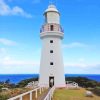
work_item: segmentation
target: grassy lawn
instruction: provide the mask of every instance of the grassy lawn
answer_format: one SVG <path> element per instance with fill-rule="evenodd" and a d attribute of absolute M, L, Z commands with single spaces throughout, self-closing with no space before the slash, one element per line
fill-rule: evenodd
<path fill-rule="evenodd" d="M 54 93 L 53 100 L 100 100 L 100 97 L 95 95 L 92 97 L 86 97 L 85 94 L 86 90 L 85 89 L 73 90 L 69 89 L 71 90 L 67 89 L 56 89 Z"/>

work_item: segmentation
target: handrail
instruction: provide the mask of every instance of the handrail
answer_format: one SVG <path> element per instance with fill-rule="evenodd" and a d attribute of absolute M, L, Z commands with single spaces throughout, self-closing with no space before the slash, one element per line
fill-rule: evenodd
<path fill-rule="evenodd" d="M 49 91 L 45 98 L 43 99 L 46 100 L 51 100 L 52 99 L 55 88 L 54 85 Z"/>
<path fill-rule="evenodd" d="M 41 30 L 40 28 L 40 33 L 52 31 L 50 32 L 54 32 L 55 31 L 64 33 L 64 31 L 60 24 L 50 23 L 42 25 Z M 51 30 L 50 26 L 51 27 L 52 24 L 54 26 L 52 30 Z"/>
<path fill-rule="evenodd" d="M 78 88 L 79 87 L 78 83 L 77 83 L 73 81 L 66 81 L 67 85 L 66 84 L 67 88 Z"/>
<path fill-rule="evenodd" d="M 30 100 L 32 100 L 31 97 L 32 99 L 32 94 L 31 96 L 32 92 L 34 92 L 35 90 L 36 94 L 35 96 L 37 99 L 37 90 L 39 90 L 40 88 L 40 93 L 41 95 L 41 91 L 42 89 L 42 92 L 44 87 L 39 87 L 33 90 L 31 90 L 22 94 L 19 95 L 11 98 L 7 100 L 13 100 L 18 99 L 22 100 L 22 97 L 25 95 L 30 94 Z"/>

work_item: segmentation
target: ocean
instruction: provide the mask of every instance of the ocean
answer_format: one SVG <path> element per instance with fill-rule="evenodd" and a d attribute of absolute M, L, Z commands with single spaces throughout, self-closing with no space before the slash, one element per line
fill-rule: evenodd
<path fill-rule="evenodd" d="M 32 78 L 39 77 L 39 74 L 0 74 L 0 81 L 7 81 L 5 80 L 9 79 L 11 83 L 15 83 L 15 84 L 21 81 L 22 80 Z M 66 77 L 76 77 L 80 76 L 81 77 L 85 77 L 96 81 L 100 82 L 100 73 L 99 75 L 97 74 L 98 75 L 94 74 L 65 74 Z"/>

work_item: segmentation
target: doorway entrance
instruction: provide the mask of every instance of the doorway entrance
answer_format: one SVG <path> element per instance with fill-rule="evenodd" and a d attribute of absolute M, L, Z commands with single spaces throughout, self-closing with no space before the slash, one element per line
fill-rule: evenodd
<path fill-rule="evenodd" d="M 50 76 L 49 79 L 49 87 L 53 87 L 54 85 L 54 76 Z"/>

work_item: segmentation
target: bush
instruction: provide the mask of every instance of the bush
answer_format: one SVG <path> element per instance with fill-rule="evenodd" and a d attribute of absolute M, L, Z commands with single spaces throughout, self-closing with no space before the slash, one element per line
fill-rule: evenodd
<path fill-rule="evenodd" d="M 3 85 L 0 85 L 0 93 L 2 91 Z"/>
<path fill-rule="evenodd" d="M 16 86 L 16 88 L 21 88 L 25 87 L 28 83 L 34 81 L 38 81 L 38 77 L 34 78 L 32 78 L 23 80 L 19 82 Z"/>
<path fill-rule="evenodd" d="M 10 97 L 7 95 L 1 95 L 0 93 L 0 100 L 6 100 Z"/>
<path fill-rule="evenodd" d="M 79 86 L 86 88 L 90 87 L 91 88 L 96 88 L 94 87 L 99 86 L 100 88 L 100 83 L 96 81 L 89 79 L 85 77 L 66 77 L 66 81 L 73 81 L 77 83 L 78 83 Z"/>
<path fill-rule="evenodd" d="M 100 87 L 94 87 L 96 88 L 92 89 L 92 92 L 97 95 L 100 96 Z"/>

